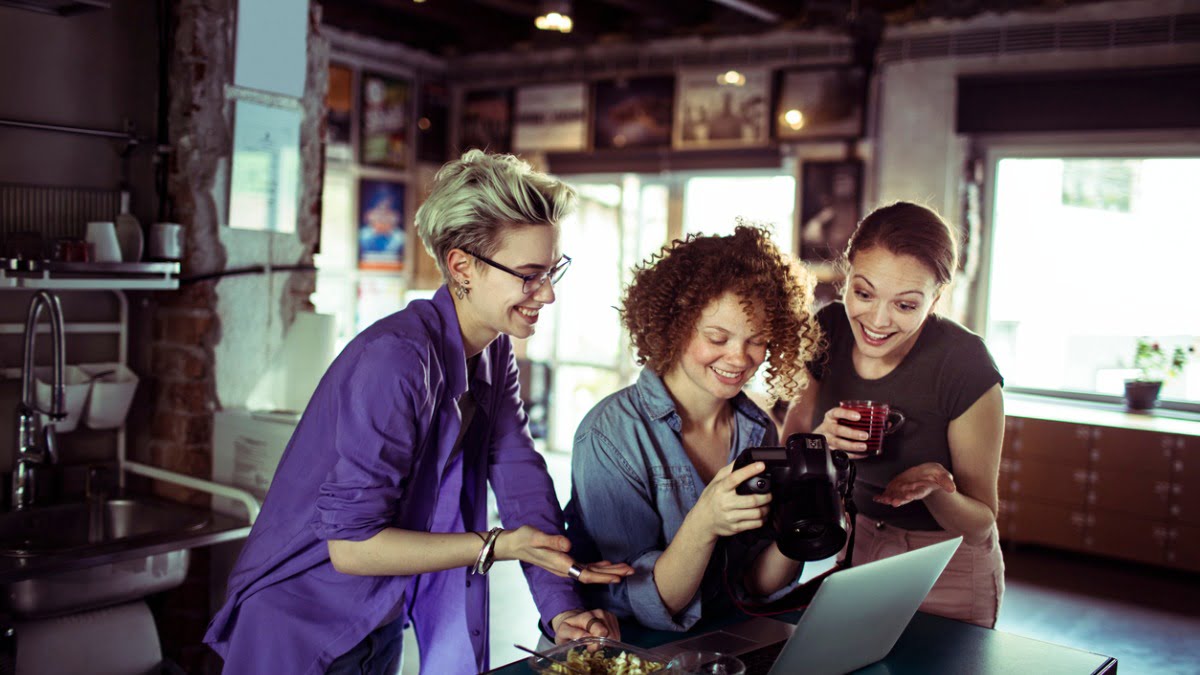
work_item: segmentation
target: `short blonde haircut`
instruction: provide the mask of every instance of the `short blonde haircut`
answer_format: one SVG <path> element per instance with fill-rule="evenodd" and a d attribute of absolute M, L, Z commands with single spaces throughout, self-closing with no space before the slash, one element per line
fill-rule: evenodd
<path fill-rule="evenodd" d="M 534 170 L 523 160 L 509 154 L 489 154 L 479 150 L 469 150 L 460 159 L 449 162 L 438 171 L 430 194 L 415 216 L 416 229 L 427 251 L 436 261 L 445 281 L 449 284 L 451 276 L 445 259 L 455 247 L 490 258 L 500 246 L 502 235 L 507 227 L 529 225 L 556 225 L 574 209 L 577 200 L 575 190 L 558 179 Z"/>

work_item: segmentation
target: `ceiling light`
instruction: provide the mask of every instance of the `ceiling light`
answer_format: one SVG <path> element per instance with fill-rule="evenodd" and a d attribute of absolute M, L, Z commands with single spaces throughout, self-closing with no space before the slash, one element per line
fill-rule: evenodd
<path fill-rule="evenodd" d="M 791 130 L 798 130 L 803 127 L 805 122 L 803 113 L 797 109 L 790 109 L 784 113 L 783 118 L 784 121 Z"/>
<path fill-rule="evenodd" d="M 541 13 L 535 20 L 535 25 L 539 30 L 556 31 L 563 33 L 571 33 L 573 26 L 573 22 L 571 18 L 571 5 L 569 0 L 544 0 L 541 4 Z"/>
<path fill-rule="evenodd" d="M 743 74 L 735 70 L 731 70 L 717 76 L 717 81 L 719 85 L 723 85 L 744 86 L 746 79 Z"/>

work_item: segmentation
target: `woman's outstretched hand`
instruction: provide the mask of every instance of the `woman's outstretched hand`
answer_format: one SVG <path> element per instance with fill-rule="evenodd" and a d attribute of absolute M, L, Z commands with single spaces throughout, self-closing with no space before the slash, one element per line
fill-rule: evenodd
<path fill-rule="evenodd" d="M 499 535 L 495 544 L 495 559 L 500 560 L 518 560 L 538 566 L 560 577 L 569 577 L 568 570 L 577 562 L 568 554 L 571 544 L 565 536 L 545 534 L 528 524 L 515 530 L 506 530 Z M 617 583 L 634 573 L 633 568 L 624 563 L 612 563 L 607 560 L 578 566 L 583 569 L 577 580 L 582 583 Z"/>
<path fill-rule="evenodd" d="M 562 612 L 551 620 L 551 627 L 555 634 L 555 642 L 559 644 L 572 640 L 590 636 L 609 638 L 615 640 L 620 640 L 620 628 L 617 618 L 611 613 L 602 609 L 584 610 L 575 609 Z"/>
<path fill-rule="evenodd" d="M 889 483 L 882 494 L 874 497 L 874 501 L 896 507 L 918 500 L 924 499 L 937 490 L 954 493 L 957 489 L 952 475 L 938 462 L 928 462 L 910 468 L 894 477 Z"/>
<path fill-rule="evenodd" d="M 739 495 L 736 491 L 737 486 L 765 470 L 765 463 L 755 462 L 733 471 L 733 462 L 721 468 L 703 491 L 692 511 L 704 519 L 705 529 L 714 537 L 725 537 L 762 527 L 769 511 L 770 494 Z"/>

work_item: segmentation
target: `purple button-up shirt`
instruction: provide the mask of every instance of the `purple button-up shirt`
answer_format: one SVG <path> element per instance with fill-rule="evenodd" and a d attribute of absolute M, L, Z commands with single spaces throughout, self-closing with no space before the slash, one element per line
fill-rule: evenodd
<path fill-rule="evenodd" d="M 323 377 L 283 455 L 260 514 L 231 575 L 226 602 L 210 623 L 205 639 L 225 660 L 225 673 L 323 673 L 332 660 L 349 650 L 380 624 L 409 612 L 416 625 L 423 673 L 474 673 L 488 665 L 488 605 L 486 584 L 463 568 L 411 576 L 358 576 L 339 573 L 331 564 L 326 540 L 366 540 L 388 527 L 439 533 L 486 530 L 486 482 L 491 481 L 505 528 L 529 524 L 544 532 L 561 533 L 563 517 L 542 457 L 534 450 L 518 391 L 517 369 L 508 336 L 499 336 L 482 353 L 468 385 L 478 407 L 457 454 L 451 454 L 462 423 L 457 401 L 468 389 L 465 353 L 454 305 L 445 286 L 429 301 L 420 300 L 369 327 L 346 347 Z M 583 607 L 570 581 L 521 563 L 544 623 L 565 610 Z"/>

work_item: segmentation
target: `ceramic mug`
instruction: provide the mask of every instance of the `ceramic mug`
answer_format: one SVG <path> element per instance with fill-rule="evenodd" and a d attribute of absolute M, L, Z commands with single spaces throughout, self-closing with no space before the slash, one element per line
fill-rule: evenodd
<path fill-rule="evenodd" d="M 95 221 L 87 223 L 86 240 L 92 247 L 92 258 L 93 262 L 110 263 L 121 262 L 122 260 L 119 243 L 117 237 L 114 223 L 110 221 Z"/>
<path fill-rule="evenodd" d="M 183 255 L 184 235 L 183 226 L 177 223 L 161 222 L 151 224 L 149 237 L 148 256 L 150 260 L 163 261 L 180 261 Z"/>

